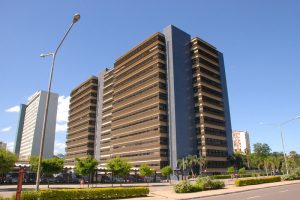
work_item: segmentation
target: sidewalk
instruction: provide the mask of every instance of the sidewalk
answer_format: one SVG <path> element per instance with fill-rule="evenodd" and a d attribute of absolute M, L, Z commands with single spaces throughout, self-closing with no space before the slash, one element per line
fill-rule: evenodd
<path fill-rule="evenodd" d="M 144 198 L 146 200 L 168 199 L 176 200 L 181 199 L 191 199 L 203 197 L 208 197 L 212 196 L 223 195 L 233 193 L 243 192 L 253 190 L 257 190 L 259 189 L 273 187 L 285 185 L 294 184 L 300 183 L 300 180 L 296 180 L 294 181 L 286 181 L 282 182 L 268 183 L 256 185 L 237 187 L 233 185 L 227 185 L 225 189 L 215 190 L 202 191 L 202 192 L 189 193 L 179 194 L 174 192 L 172 186 L 166 187 L 165 186 L 162 190 L 158 190 L 154 191 L 152 187 L 150 187 L 150 192 L 149 196 Z M 142 198 L 131 198 L 131 200 L 136 200 Z"/>

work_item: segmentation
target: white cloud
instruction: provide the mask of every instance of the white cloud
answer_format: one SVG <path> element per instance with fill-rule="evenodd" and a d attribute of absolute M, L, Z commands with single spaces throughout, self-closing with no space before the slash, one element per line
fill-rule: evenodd
<path fill-rule="evenodd" d="M 65 143 L 60 142 L 56 140 L 55 142 L 54 149 L 54 153 L 55 155 L 60 153 L 65 154 L 65 147 L 66 147 Z"/>
<path fill-rule="evenodd" d="M 5 112 L 18 112 L 16 113 L 20 112 L 20 106 L 16 105 L 18 106 L 14 106 L 5 110 Z"/>
<path fill-rule="evenodd" d="M 7 145 L 7 149 L 10 151 L 14 151 L 14 142 L 8 142 Z"/>
<path fill-rule="evenodd" d="M 57 119 L 56 128 L 56 132 L 65 132 L 67 129 L 68 116 L 70 100 L 70 96 L 59 96 L 58 101 Z"/>
<path fill-rule="evenodd" d="M 62 124 L 56 123 L 56 132 L 63 132 L 67 131 L 67 123 Z"/>
<path fill-rule="evenodd" d="M 0 130 L 0 132 L 9 132 L 12 128 L 10 125 L 9 127 L 3 128 Z"/>

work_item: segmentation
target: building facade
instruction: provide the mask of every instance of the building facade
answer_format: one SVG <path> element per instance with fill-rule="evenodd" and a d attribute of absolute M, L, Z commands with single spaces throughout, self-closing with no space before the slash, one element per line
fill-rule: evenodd
<path fill-rule="evenodd" d="M 71 97 L 70 101 L 69 110 L 68 125 L 66 143 L 66 150 L 65 163 L 68 165 L 75 165 L 75 158 L 84 158 L 88 156 L 94 156 L 95 131 L 96 125 L 96 119 L 98 84 L 98 77 L 92 76 L 87 80 L 74 89 L 71 93 Z"/>
<path fill-rule="evenodd" d="M 7 143 L 0 141 L 0 148 L 2 148 L 6 150 L 7 148 Z"/>
<path fill-rule="evenodd" d="M 176 170 L 178 160 L 188 155 L 197 155 L 205 157 L 207 161 L 206 172 L 224 172 L 227 167 L 227 157 L 233 153 L 229 106 L 224 66 L 223 55 L 213 46 L 199 38 L 193 38 L 187 33 L 171 25 L 167 27 L 161 32 L 155 33 L 120 57 L 115 62 L 113 68 L 104 70 L 98 77 L 97 119 L 96 126 L 94 153 L 96 159 L 100 161 L 100 165 L 105 167 L 109 159 L 119 156 L 127 159 L 136 168 L 145 163 L 158 170 L 167 165 L 171 165 Z"/>
<path fill-rule="evenodd" d="M 47 98 L 47 92 L 43 91 L 39 91 L 32 95 L 29 99 L 28 103 L 25 105 L 21 105 L 19 123 L 17 131 L 16 141 L 15 146 L 15 153 L 19 156 L 19 160 L 28 160 L 32 156 L 38 156 L 40 151 L 41 137 L 42 132 L 45 109 L 46 102 Z M 47 117 L 46 127 L 44 147 L 43 158 L 49 158 L 53 156 L 55 135 L 56 118 L 57 112 L 58 98 L 58 94 L 52 93 L 51 92 L 49 101 L 48 118 Z"/>
<path fill-rule="evenodd" d="M 236 130 L 232 132 L 233 138 L 233 142 L 234 152 L 238 152 L 249 153 L 251 152 L 250 141 L 249 135 L 248 131 L 236 131 Z"/>

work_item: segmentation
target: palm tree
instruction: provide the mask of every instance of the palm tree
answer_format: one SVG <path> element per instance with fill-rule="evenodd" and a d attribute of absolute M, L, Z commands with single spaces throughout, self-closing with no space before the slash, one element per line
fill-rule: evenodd
<path fill-rule="evenodd" d="M 207 165 L 207 161 L 206 157 L 202 156 L 198 156 L 200 157 L 197 157 L 197 163 L 199 166 L 199 175 L 202 175 L 203 168 L 205 170 Z"/>
<path fill-rule="evenodd" d="M 194 168 L 197 163 L 197 155 L 188 155 L 186 158 L 187 162 L 187 166 L 190 170 L 193 178 L 194 176 Z"/>

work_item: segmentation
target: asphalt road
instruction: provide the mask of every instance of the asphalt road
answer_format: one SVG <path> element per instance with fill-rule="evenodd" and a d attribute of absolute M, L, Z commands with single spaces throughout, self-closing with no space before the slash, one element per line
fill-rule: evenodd
<path fill-rule="evenodd" d="M 300 183 L 296 184 L 294 184 L 274 187 L 255 190 L 237 193 L 227 194 L 219 196 L 208 197 L 204 198 L 199 198 L 199 200 L 251 200 L 300 200 Z"/>

